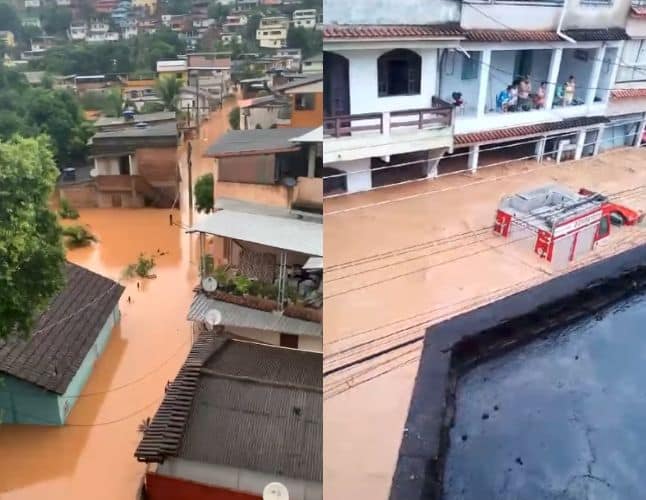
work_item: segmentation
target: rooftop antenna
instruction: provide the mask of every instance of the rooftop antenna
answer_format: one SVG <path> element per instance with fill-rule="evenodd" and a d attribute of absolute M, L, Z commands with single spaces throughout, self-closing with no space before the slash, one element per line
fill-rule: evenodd
<path fill-rule="evenodd" d="M 289 494 L 287 488 L 281 483 L 276 482 L 272 482 L 265 487 L 263 491 L 263 500 L 289 500 Z"/>

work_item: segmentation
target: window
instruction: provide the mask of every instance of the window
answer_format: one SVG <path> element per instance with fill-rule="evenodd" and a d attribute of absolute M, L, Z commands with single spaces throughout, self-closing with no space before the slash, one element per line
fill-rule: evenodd
<path fill-rule="evenodd" d="M 596 5 L 608 5 L 612 4 L 612 0 L 581 0 L 582 5 L 583 4 Z"/>
<path fill-rule="evenodd" d="M 600 221 L 597 238 L 600 239 L 605 237 L 608 236 L 610 228 L 609 227 L 609 221 L 607 216 L 604 216 Z"/>
<path fill-rule="evenodd" d="M 284 334 L 280 333 L 280 346 L 285 347 L 294 348 L 298 348 L 298 335 Z"/>
<path fill-rule="evenodd" d="M 421 57 L 415 52 L 405 49 L 397 49 L 386 53 L 379 57 L 378 62 L 378 96 L 416 95 L 420 93 L 421 67 Z"/>
<path fill-rule="evenodd" d="M 130 175 L 130 161 L 129 156 L 123 156 L 119 158 L 119 174 L 122 175 Z"/>
<path fill-rule="evenodd" d="M 477 79 L 479 74 L 480 58 L 480 52 L 469 52 L 469 57 L 463 54 L 461 55 L 463 56 L 461 78 L 463 80 Z"/>
<path fill-rule="evenodd" d="M 305 94 L 295 94 L 295 110 L 315 110 L 315 94 L 311 93 L 307 93 Z"/>

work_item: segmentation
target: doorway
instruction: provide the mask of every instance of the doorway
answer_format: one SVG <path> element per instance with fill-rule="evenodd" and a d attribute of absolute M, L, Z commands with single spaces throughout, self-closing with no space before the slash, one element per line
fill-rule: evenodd
<path fill-rule="evenodd" d="M 130 161 L 129 156 L 123 156 L 119 158 L 119 174 L 122 175 L 130 175 Z"/>

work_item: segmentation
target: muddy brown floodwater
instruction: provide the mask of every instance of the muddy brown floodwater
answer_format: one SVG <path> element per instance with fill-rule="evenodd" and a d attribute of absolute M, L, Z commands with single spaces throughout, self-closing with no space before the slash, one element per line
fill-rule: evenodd
<path fill-rule="evenodd" d="M 34 499 L 61 500 L 134 500 L 145 467 L 136 461 L 133 454 L 140 438 L 137 427 L 147 417 L 152 417 L 163 397 L 165 384 L 174 377 L 189 351 L 191 340 L 190 326 L 186 318 L 197 276 L 197 244 L 194 237 L 186 234 L 181 227 L 169 223 L 169 209 L 84 209 L 78 222 L 89 226 L 100 242 L 87 248 L 69 251 L 67 257 L 71 261 L 119 281 L 124 267 L 135 261 L 140 252 L 157 254 L 154 280 L 139 280 L 139 291 L 136 280 L 122 281 L 126 288 L 120 303 L 122 317 L 71 414 L 65 427 L 0 425 L 0 499 L 5 500 L 30 500 Z M 207 145 L 228 128 L 227 115 L 235 100 L 225 104 L 224 110 L 213 114 L 203 128 L 200 139 L 193 141 L 193 180 L 213 167 L 213 160 L 200 158 Z M 183 146 L 178 149 L 183 182 L 181 209 L 172 211 L 174 220 L 185 226 L 189 223 L 185 154 Z"/>

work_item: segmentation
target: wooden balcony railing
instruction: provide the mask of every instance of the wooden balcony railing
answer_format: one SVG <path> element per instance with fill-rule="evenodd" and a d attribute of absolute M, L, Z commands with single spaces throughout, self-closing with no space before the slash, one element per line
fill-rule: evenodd
<path fill-rule="evenodd" d="M 433 96 L 431 108 L 426 108 L 378 113 L 372 113 L 324 117 L 324 135 L 330 137 L 339 137 L 350 136 L 356 133 L 362 133 L 389 134 L 393 128 L 413 127 L 419 129 L 429 129 L 447 127 L 451 126 L 453 114 L 453 105 Z"/>

